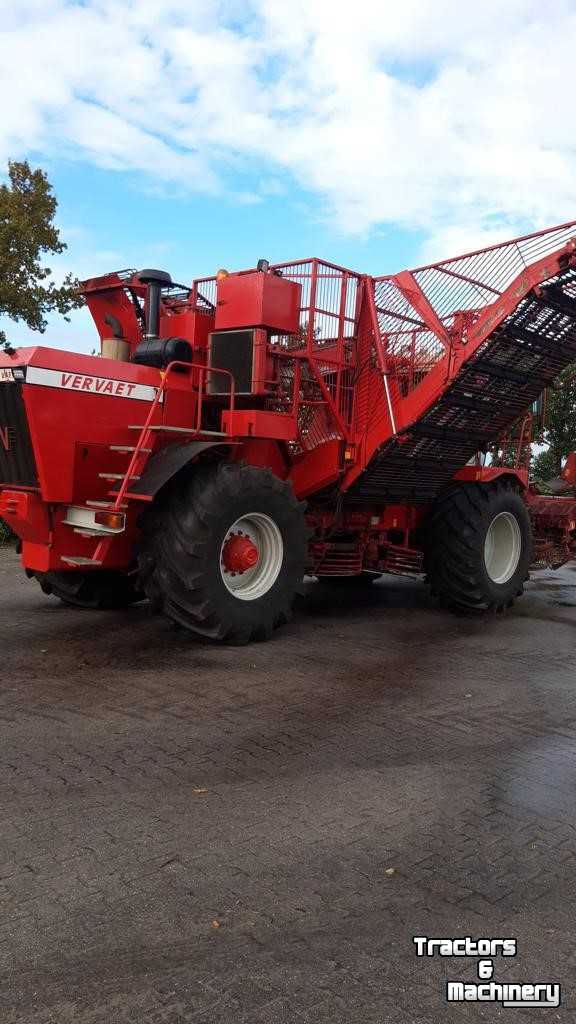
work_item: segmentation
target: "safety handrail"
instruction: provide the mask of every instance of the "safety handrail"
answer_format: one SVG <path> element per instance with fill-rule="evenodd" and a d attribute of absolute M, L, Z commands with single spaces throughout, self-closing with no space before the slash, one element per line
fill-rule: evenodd
<path fill-rule="evenodd" d="M 131 479 L 143 449 L 147 446 L 154 416 L 166 391 L 169 375 L 174 372 L 199 370 L 200 374 L 198 386 L 198 397 L 195 428 L 196 432 L 201 432 L 202 410 L 205 392 L 207 373 L 216 373 L 230 377 L 230 412 L 234 412 L 235 404 L 235 379 L 230 371 L 213 367 L 209 367 L 202 363 L 192 363 L 175 360 L 168 365 L 162 375 L 162 381 L 156 392 L 135 446 L 129 465 L 114 502 L 114 511 L 118 511 L 129 489 Z"/>

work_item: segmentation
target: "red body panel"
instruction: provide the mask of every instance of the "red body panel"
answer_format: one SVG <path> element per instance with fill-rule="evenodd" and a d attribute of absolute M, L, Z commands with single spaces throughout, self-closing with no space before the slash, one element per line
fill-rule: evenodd
<path fill-rule="evenodd" d="M 529 473 L 527 467 L 483 466 L 470 465 L 472 466 L 466 466 L 454 474 L 454 479 L 467 482 L 477 482 L 488 483 L 504 476 L 513 476 L 518 482 L 524 490 L 528 488 L 529 478 Z"/>
<path fill-rule="evenodd" d="M 256 327 L 264 327 L 278 334 L 290 334 L 298 332 L 301 300 L 301 289 L 298 284 L 273 274 L 251 272 L 247 273 L 232 274 L 217 281 L 217 296 L 215 330 L 223 330 Z"/>
<path fill-rule="evenodd" d="M 113 468 L 114 456 L 108 447 L 112 444 L 129 444 L 134 442 L 134 434 L 129 431 L 130 424 L 140 422 L 161 381 L 159 370 L 60 350 L 37 347 L 18 351 L 18 364 L 27 367 L 27 379 L 22 388 L 33 447 L 42 456 L 37 461 L 41 493 L 44 500 L 51 503 L 79 501 L 89 493 L 96 499 L 105 495 L 107 486 L 97 476 L 98 472 Z M 187 394 L 187 404 L 194 408 L 194 396 Z"/>
<path fill-rule="evenodd" d="M 250 410 L 236 410 L 232 412 L 225 411 L 222 418 L 222 425 L 228 434 L 235 436 L 266 438 L 288 442 L 293 440 L 296 434 L 296 423 L 293 417 L 280 413 L 252 409 Z"/>

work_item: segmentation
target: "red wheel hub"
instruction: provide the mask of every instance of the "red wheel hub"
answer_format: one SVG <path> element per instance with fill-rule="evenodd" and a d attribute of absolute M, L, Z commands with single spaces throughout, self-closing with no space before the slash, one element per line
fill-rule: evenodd
<path fill-rule="evenodd" d="M 240 574 L 255 566 L 259 558 L 258 548 L 248 536 L 240 534 L 233 534 L 227 539 L 222 552 L 222 563 L 226 571 Z"/>

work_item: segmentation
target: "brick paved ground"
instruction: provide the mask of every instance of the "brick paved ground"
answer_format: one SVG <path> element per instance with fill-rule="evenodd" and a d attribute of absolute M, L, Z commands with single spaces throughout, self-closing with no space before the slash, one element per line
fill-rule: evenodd
<path fill-rule="evenodd" d="M 139 608 L 122 614 L 67 611 L 20 575 L 11 551 L 0 553 L 0 900 L 1 1024 L 220 1024 L 427 1024 L 455 1020 L 571 1020 L 576 1006 L 575 935 L 576 858 L 576 567 L 543 576 L 511 616 L 486 622 L 455 619 L 434 609 L 421 585 L 392 578 L 347 605 L 345 597 L 310 585 L 305 608 L 270 644 L 232 650 L 196 644 Z M 475 978 L 475 962 L 415 959 L 412 935 L 516 935 L 520 956 L 497 965 L 495 980 L 559 980 L 565 987 L 565 1006 L 549 1011 L 444 1006 L 442 988 L 447 977 Z"/>

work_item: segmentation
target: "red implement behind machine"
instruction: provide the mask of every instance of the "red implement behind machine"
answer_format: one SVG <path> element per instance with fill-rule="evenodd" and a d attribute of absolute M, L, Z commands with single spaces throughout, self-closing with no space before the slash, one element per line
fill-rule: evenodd
<path fill-rule="evenodd" d="M 441 602 L 461 611 L 482 612 L 505 609 L 522 591 L 534 554 L 539 564 L 557 565 L 573 556 L 576 546 L 576 498 L 541 497 L 530 488 L 525 458 L 530 440 L 525 428 L 533 404 L 564 368 L 576 360 L 576 226 L 576 222 L 410 272 L 375 279 L 316 259 L 272 267 L 262 260 L 255 269 L 176 286 L 162 271 L 123 271 L 84 282 L 84 293 L 102 341 L 99 358 L 37 346 L 0 356 L 0 514 L 20 538 L 22 563 L 45 591 L 81 607 L 119 606 L 147 597 L 158 610 L 201 636 L 238 643 L 266 637 L 289 616 L 295 592 L 305 572 L 331 583 L 370 581 L 384 573 L 425 574 Z M 489 454 L 505 435 L 513 440 L 517 457 L 505 459 Z"/>

